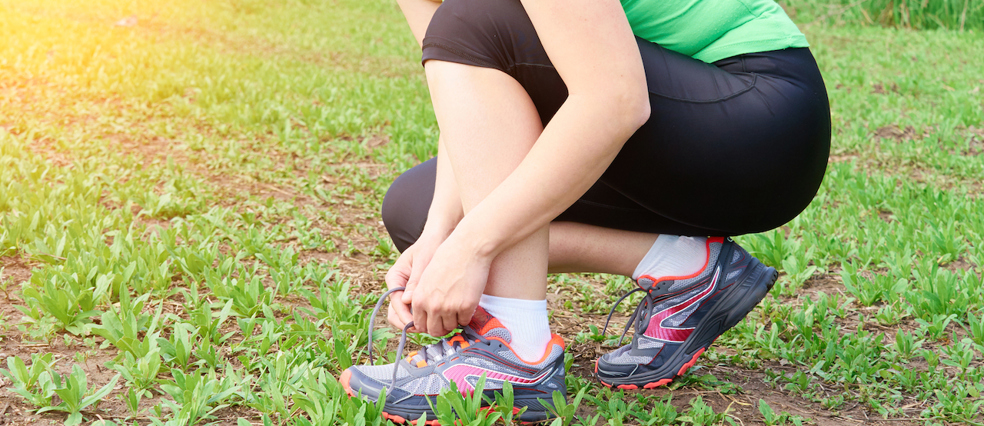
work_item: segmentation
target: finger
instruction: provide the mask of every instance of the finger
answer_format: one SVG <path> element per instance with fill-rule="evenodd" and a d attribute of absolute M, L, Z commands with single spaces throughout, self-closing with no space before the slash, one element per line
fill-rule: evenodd
<path fill-rule="evenodd" d="M 435 337 L 441 337 L 448 333 L 448 330 L 445 330 L 444 321 L 441 315 L 429 315 L 427 321 L 427 333 Z"/>
<path fill-rule="evenodd" d="M 423 262 L 418 262 L 414 265 L 415 267 L 411 268 L 407 281 L 408 288 L 415 288 L 419 281 L 421 276 L 426 269 L 427 264 Z"/>
<path fill-rule="evenodd" d="M 387 273 L 384 279 L 389 289 L 400 287 L 405 287 L 410 276 L 409 269 L 398 262 L 392 266 Z"/>
<path fill-rule="evenodd" d="M 385 276 L 384 280 L 388 289 L 390 289 L 402 287 L 406 287 L 406 282 L 408 277 L 404 276 L 398 272 L 391 269 Z"/>
<path fill-rule="evenodd" d="M 403 296 L 404 303 L 411 303 L 413 293 L 417 286 L 420 280 L 424 268 L 420 267 L 417 267 L 412 269 L 406 282 L 406 290 Z"/>
<path fill-rule="evenodd" d="M 458 312 L 457 319 L 457 323 L 462 326 L 467 325 L 470 323 L 473 316 L 478 306 L 467 309 Z"/>
<path fill-rule="evenodd" d="M 457 320 L 457 314 L 453 312 L 450 312 L 442 316 L 443 324 L 445 330 L 444 334 L 446 334 L 457 328 L 458 328 L 459 324 Z"/>
<path fill-rule="evenodd" d="M 413 310 L 413 321 L 414 323 L 413 332 L 418 333 L 427 333 L 427 325 L 428 315 L 424 309 L 417 308 Z"/>
<path fill-rule="evenodd" d="M 400 302 L 400 299 L 395 299 L 395 298 L 391 300 L 390 307 L 398 316 L 403 324 L 404 325 L 414 319 L 409 306 Z"/>
<path fill-rule="evenodd" d="M 388 313 L 387 320 L 391 325 L 397 328 L 402 329 L 406 324 L 396 311 L 394 305 L 390 305 Z"/>

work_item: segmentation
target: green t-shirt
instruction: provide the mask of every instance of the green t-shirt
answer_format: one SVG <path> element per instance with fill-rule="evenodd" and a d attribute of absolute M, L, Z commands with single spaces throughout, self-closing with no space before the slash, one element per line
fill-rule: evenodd
<path fill-rule="evenodd" d="M 783 49 L 793 47 L 809 47 L 805 37 L 774 0 L 620 0 L 634 33 L 638 36 L 669 49 L 708 63 L 740 54 Z"/>

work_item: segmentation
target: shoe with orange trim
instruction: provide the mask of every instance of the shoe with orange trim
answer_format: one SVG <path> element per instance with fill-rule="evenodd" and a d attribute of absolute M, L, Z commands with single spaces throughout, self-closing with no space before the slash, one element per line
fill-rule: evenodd
<path fill-rule="evenodd" d="M 647 292 L 626 325 L 623 336 L 634 322 L 635 335 L 631 343 L 601 357 L 596 363 L 596 377 L 606 386 L 625 389 L 652 388 L 668 384 L 695 364 L 697 359 L 719 336 L 742 320 L 766 295 L 777 279 L 776 269 L 765 266 L 729 238 L 714 237 L 707 240 L 707 262 L 701 271 L 686 277 L 654 277 L 643 275 L 637 281 L 640 287 L 620 298 L 615 307 L 630 294 L 641 291 Z"/>
<path fill-rule="evenodd" d="M 553 416 L 539 400 L 551 401 L 553 392 L 560 392 L 566 397 L 563 338 L 554 334 L 542 359 L 529 362 L 518 357 L 510 347 L 511 333 L 495 318 L 479 307 L 470 324 L 450 338 L 411 353 L 394 364 L 353 366 L 343 372 L 340 381 L 350 396 L 361 395 L 374 402 L 378 400 L 382 390 L 386 389 L 385 417 L 399 423 L 414 422 L 426 412 L 429 425 L 437 423 L 431 406 L 436 403 L 436 396 L 453 382 L 463 394 L 472 394 L 479 379 L 484 374 L 486 378 L 484 393 L 494 400 L 494 391 L 501 391 L 504 381 L 510 381 L 514 391 L 514 411 L 527 406 L 526 411 L 519 416 L 519 421 L 530 422 L 545 420 Z M 398 354 L 401 350 L 406 337 L 404 333 Z"/>

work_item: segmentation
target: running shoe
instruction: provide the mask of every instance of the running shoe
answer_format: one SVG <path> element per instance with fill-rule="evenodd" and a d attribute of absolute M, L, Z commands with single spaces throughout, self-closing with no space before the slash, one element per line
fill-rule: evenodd
<path fill-rule="evenodd" d="M 683 277 L 655 277 L 644 275 L 637 279 L 640 288 L 632 290 L 617 301 L 611 312 L 630 294 L 642 291 L 646 293 L 626 325 L 622 337 L 634 323 L 635 335 L 631 343 L 601 357 L 596 363 L 596 376 L 603 385 L 624 389 L 653 388 L 668 384 L 695 364 L 698 358 L 719 336 L 742 320 L 765 296 L 774 284 L 778 274 L 775 269 L 764 265 L 729 238 L 714 237 L 707 240 L 708 260 L 703 269 L 692 275 Z"/>
<path fill-rule="evenodd" d="M 375 403 L 385 388 L 384 417 L 398 423 L 415 422 L 426 412 L 428 425 L 438 425 L 432 406 L 436 405 L 436 396 L 454 382 L 461 394 L 472 394 L 479 379 L 484 374 L 486 378 L 484 393 L 494 401 L 494 391 L 501 391 L 504 382 L 510 382 L 514 391 L 514 413 L 518 413 L 523 406 L 528 408 L 517 418 L 524 422 L 543 421 L 553 416 L 539 400 L 551 401 L 553 392 L 559 391 L 566 397 L 564 358 L 564 340 L 554 333 L 542 358 L 530 363 L 518 357 L 510 347 L 511 333 L 495 318 L 479 307 L 470 323 L 453 336 L 414 352 L 393 364 L 352 366 L 343 372 L 339 380 L 350 396 L 362 395 Z M 401 355 L 410 323 L 405 329 L 397 352 Z"/>

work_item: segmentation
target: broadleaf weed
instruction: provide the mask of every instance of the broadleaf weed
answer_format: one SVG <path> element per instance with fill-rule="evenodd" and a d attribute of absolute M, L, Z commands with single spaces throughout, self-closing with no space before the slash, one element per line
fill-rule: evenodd
<path fill-rule="evenodd" d="M 58 405 L 43 407 L 37 413 L 43 413 L 49 411 L 61 411 L 69 414 L 65 424 L 71 426 L 77 425 L 84 421 L 81 411 L 92 405 L 97 404 L 111 392 L 118 382 L 120 375 L 118 374 L 111 379 L 109 383 L 98 389 L 89 389 L 87 385 L 86 374 L 78 365 L 74 365 L 70 375 L 64 376 L 53 373 L 54 392 L 60 397 L 61 401 Z"/>
<path fill-rule="evenodd" d="M 34 406 L 43 407 L 51 404 L 51 400 L 54 395 L 55 385 L 52 379 L 54 374 L 52 368 L 54 364 L 51 354 L 32 354 L 29 368 L 20 357 L 7 357 L 8 370 L 0 368 L 0 375 L 6 376 L 12 383 L 11 391 L 21 396 Z"/>

